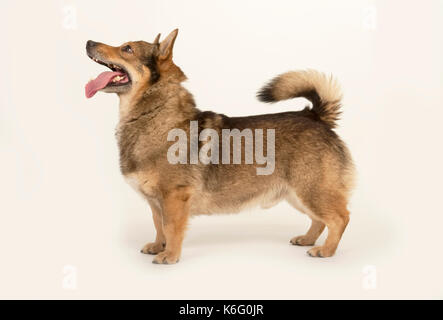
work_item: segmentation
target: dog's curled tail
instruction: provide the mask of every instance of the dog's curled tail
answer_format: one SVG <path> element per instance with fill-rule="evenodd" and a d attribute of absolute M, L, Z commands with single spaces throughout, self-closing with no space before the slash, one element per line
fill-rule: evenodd
<path fill-rule="evenodd" d="M 335 122 L 339 119 L 342 95 L 339 84 L 332 76 L 328 76 L 315 70 L 304 70 L 302 71 L 293 71 L 282 74 L 274 78 L 257 93 L 257 97 L 261 101 L 270 103 L 298 97 L 304 97 L 312 102 L 312 110 L 318 117 L 321 121 L 331 128 L 336 126 Z"/>

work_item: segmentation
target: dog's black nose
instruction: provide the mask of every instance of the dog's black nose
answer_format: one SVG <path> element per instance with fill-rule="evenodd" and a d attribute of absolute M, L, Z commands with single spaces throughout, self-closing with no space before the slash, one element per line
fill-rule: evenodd
<path fill-rule="evenodd" d="M 93 47 L 97 45 L 97 43 L 91 40 L 88 40 L 86 44 L 86 49 L 88 49 Z"/>

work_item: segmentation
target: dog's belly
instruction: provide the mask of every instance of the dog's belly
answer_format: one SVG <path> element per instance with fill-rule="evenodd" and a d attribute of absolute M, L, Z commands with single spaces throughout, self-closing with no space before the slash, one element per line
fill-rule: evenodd
<path fill-rule="evenodd" d="M 241 191 L 227 188 L 223 192 L 217 191 L 199 190 L 193 194 L 190 200 L 190 215 L 204 215 L 228 213 L 236 213 L 257 207 L 265 209 L 271 208 L 283 200 L 293 200 L 292 194 L 288 188 L 284 183 L 275 183 L 264 187 L 259 190 L 253 185 L 248 191 L 248 187 L 243 185 Z M 124 175 L 126 182 L 139 194 L 148 201 L 158 203 L 158 198 L 159 194 L 157 189 L 158 175 L 154 172 L 145 171 L 143 172 L 137 172 Z"/>
<path fill-rule="evenodd" d="M 230 193 L 222 193 L 224 194 L 216 193 L 202 192 L 198 194 L 198 196 L 193 199 L 191 205 L 191 215 L 229 213 L 237 213 L 249 209 L 259 207 L 266 209 L 273 207 L 281 201 L 284 200 L 287 194 L 287 188 L 283 185 L 276 185 L 266 189 L 259 193 L 251 193 L 246 196 L 242 193 L 238 193 L 234 191 Z"/>

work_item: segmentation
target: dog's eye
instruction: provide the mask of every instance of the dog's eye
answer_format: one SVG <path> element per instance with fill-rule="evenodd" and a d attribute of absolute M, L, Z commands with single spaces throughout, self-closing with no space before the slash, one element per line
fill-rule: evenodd
<path fill-rule="evenodd" d="M 123 51 L 129 53 L 133 53 L 133 52 L 132 48 L 128 45 L 127 45 L 123 47 L 122 50 Z"/>

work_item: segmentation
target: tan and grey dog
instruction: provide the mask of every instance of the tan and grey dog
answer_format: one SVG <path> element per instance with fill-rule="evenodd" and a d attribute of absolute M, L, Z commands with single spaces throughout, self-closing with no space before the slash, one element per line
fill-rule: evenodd
<path fill-rule="evenodd" d="M 170 264 L 178 262 L 186 227 L 190 217 L 197 214 L 227 213 L 238 212 L 247 207 L 257 205 L 266 208 L 284 200 L 311 218 L 312 224 L 306 234 L 292 238 L 290 242 L 295 245 L 313 246 L 327 225 L 328 233 L 325 244 L 309 249 L 308 254 L 314 257 L 329 257 L 334 254 L 343 233 L 349 221 L 348 200 L 352 188 L 354 171 L 351 156 L 345 145 L 333 130 L 339 115 L 341 96 L 339 87 L 333 78 L 313 70 L 288 72 L 275 78 L 259 91 L 258 98 L 266 103 L 303 96 L 312 102 L 312 107 L 300 111 L 242 117 L 232 117 L 197 109 L 192 95 L 181 84 L 186 78 L 183 72 L 172 60 L 174 43 L 179 30 L 175 30 L 160 42 L 160 35 L 151 43 L 141 41 L 129 42 L 117 47 L 91 41 L 87 42 L 86 48 L 88 56 L 95 61 L 108 67 L 112 70 L 101 74 L 86 85 L 86 97 L 91 97 L 98 91 L 117 93 L 120 99 L 120 118 L 116 133 L 119 147 L 121 172 L 131 185 L 144 196 L 151 208 L 157 233 L 155 241 L 144 246 L 141 252 L 156 255 L 153 263 Z M 223 129 L 275 129 L 275 168 L 271 175 L 257 175 L 256 169 L 262 165 L 258 163 L 222 164 L 171 164 L 167 158 L 168 149 L 174 143 L 168 140 L 168 133 L 174 129 L 181 129 L 189 133 L 191 121 L 198 121 L 198 129 L 211 128 L 219 132 Z"/>

